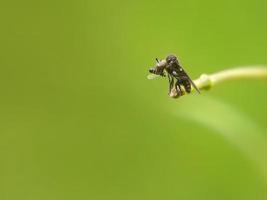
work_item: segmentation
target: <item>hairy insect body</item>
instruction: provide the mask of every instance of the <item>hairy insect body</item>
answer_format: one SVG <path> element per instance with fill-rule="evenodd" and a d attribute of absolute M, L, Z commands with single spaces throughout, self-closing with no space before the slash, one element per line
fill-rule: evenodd
<path fill-rule="evenodd" d="M 167 65 L 166 66 L 166 71 L 175 78 L 177 79 L 177 82 L 175 84 L 176 89 L 181 91 L 181 87 L 180 86 L 182 85 L 187 93 L 190 93 L 191 91 L 191 83 L 188 76 L 181 66 L 180 65 L 178 60 L 175 56 L 171 55 L 166 58 Z M 174 85 L 171 85 L 171 89 L 173 86 Z"/>
<path fill-rule="evenodd" d="M 155 74 L 163 76 L 165 76 L 164 71 L 165 70 L 166 70 L 169 81 L 169 94 L 174 85 L 178 95 L 180 96 L 182 95 L 182 91 L 181 86 L 183 86 L 186 92 L 189 93 L 191 92 L 191 86 L 192 86 L 196 89 L 199 94 L 200 92 L 199 90 L 194 83 L 187 74 L 180 64 L 176 56 L 172 55 L 168 55 L 170 56 L 167 56 L 166 60 L 159 61 L 156 58 L 157 62 L 157 66 L 153 68 L 150 69 L 149 72 Z M 174 77 L 176 80 L 175 84 L 174 82 Z"/>

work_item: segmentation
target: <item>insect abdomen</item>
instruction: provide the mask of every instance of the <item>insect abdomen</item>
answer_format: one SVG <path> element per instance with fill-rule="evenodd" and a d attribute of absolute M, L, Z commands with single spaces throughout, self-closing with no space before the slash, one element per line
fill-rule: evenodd
<path fill-rule="evenodd" d="M 185 85 L 184 83 L 184 87 L 187 93 L 190 93 L 191 91 L 191 85 L 189 81 L 186 81 Z"/>
<path fill-rule="evenodd" d="M 191 91 L 191 84 L 187 77 L 186 76 L 182 76 L 184 77 L 181 77 L 179 83 L 184 86 L 185 91 L 188 93 L 192 92 Z"/>

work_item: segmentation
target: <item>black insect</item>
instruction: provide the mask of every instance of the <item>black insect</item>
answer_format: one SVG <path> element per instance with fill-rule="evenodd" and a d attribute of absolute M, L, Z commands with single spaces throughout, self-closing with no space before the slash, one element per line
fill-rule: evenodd
<path fill-rule="evenodd" d="M 181 86 L 183 86 L 186 92 L 189 93 L 191 92 L 191 85 L 193 86 L 198 93 L 200 93 L 199 89 L 197 87 L 191 79 L 187 74 L 180 64 L 176 56 L 172 55 L 168 55 L 170 56 L 167 56 L 166 60 L 162 60 L 160 61 L 156 58 L 157 64 L 155 67 L 149 69 L 149 72 L 158 75 L 165 77 L 166 76 L 165 72 L 166 70 L 169 81 L 169 95 L 174 85 L 178 96 L 181 96 L 182 94 Z M 174 77 L 176 80 L 175 84 L 174 82 Z"/>

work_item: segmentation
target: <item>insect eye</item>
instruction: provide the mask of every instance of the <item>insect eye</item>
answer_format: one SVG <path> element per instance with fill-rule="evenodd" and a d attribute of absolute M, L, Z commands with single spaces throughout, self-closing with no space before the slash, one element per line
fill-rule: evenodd
<path fill-rule="evenodd" d="M 155 73 L 155 69 L 154 68 L 150 68 L 149 71 L 151 73 Z"/>

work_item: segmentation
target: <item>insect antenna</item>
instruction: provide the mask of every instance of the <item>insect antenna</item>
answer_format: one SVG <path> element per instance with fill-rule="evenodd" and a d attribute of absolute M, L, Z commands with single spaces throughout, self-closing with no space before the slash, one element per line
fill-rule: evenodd
<path fill-rule="evenodd" d="M 156 60 L 158 64 L 159 62 L 158 58 L 157 57 Z"/>

